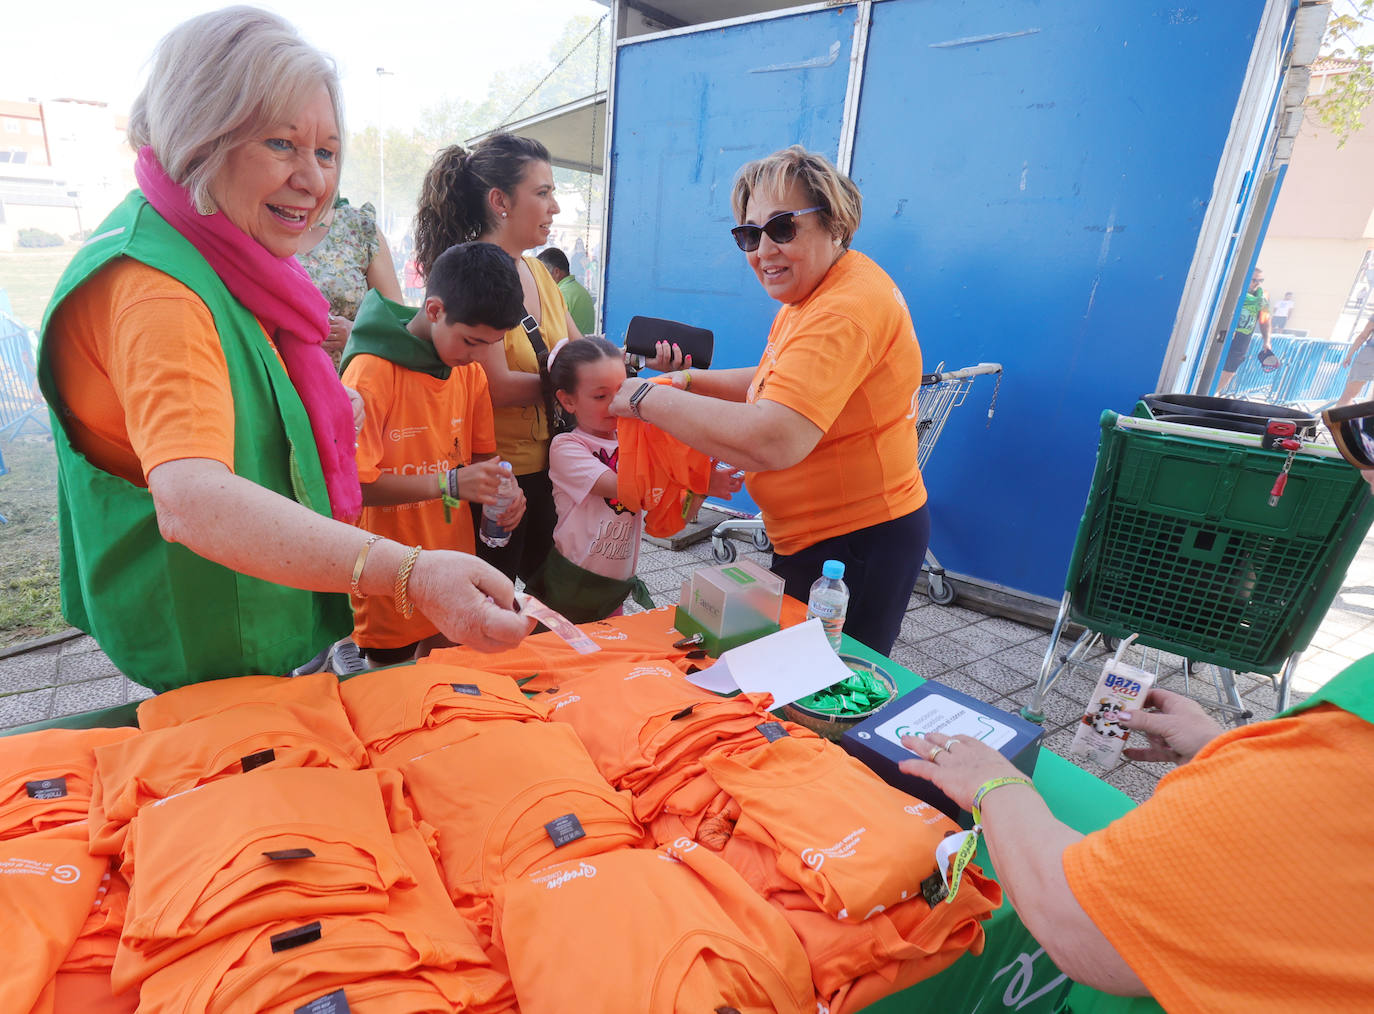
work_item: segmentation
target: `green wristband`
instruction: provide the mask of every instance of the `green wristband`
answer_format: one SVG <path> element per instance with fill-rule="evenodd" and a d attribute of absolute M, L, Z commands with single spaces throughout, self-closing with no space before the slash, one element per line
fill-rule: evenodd
<path fill-rule="evenodd" d="M 982 784 L 975 793 L 970 809 L 975 825 L 981 825 L 982 821 L 980 807 L 986 795 L 996 789 L 1008 785 L 1023 784 L 1034 789 L 1033 782 L 1027 778 L 1014 776 L 992 779 Z"/>

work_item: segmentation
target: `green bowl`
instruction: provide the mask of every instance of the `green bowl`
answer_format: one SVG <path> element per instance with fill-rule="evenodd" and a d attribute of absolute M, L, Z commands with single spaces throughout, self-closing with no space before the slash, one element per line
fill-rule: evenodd
<path fill-rule="evenodd" d="M 783 717 L 828 739 L 839 741 L 848 730 L 865 721 L 892 701 L 897 695 L 896 681 L 880 666 L 866 659 L 842 653 L 840 659 L 850 671 L 865 673 L 875 678 L 887 688 L 890 697 L 883 704 L 862 713 L 839 716 L 818 712 L 795 702 L 782 706 L 781 711 Z"/>

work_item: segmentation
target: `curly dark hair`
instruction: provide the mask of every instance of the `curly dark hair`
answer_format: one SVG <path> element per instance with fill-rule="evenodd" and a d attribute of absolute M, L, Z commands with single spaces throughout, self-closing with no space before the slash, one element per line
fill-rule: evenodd
<path fill-rule="evenodd" d="M 415 262 L 421 274 L 427 277 L 436 258 L 451 246 L 480 239 L 493 224 L 486 198 L 493 187 L 511 196 L 524 176 L 527 164 L 534 161 L 550 163 L 548 149 L 539 141 L 506 133 L 487 136 L 469 151 L 456 144 L 440 150 L 423 180 L 415 221 Z"/>

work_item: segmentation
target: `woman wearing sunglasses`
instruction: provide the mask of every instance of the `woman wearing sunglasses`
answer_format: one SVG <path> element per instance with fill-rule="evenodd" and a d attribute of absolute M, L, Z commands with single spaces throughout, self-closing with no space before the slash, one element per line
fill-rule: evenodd
<path fill-rule="evenodd" d="M 1374 868 L 1369 861 L 1374 822 L 1367 800 L 1374 794 L 1374 654 L 1348 667 L 1310 697 L 1270 720 L 1224 730 L 1191 698 L 1159 688 L 1150 691 L 1143 709 L 1120 715 L 1122 725 L 1138 733 L 1124 753 L 1129 759 L 1177 764 L 1148 800 L 1104 829 L 1083 836 L 1055 818 L 1028 779 L 996 750 L 975 738 L 937 733 L 902 739 L 913 755 L 901 770 L 931 781 L 981 824 L 998 878 L 1021 919 L 1059 969 L 1078 982 L 1118 995 L 1151 995 L 1169 1012 L 1257 1011 L 1274 1012 L 1371 1010 L 1374 993 Z M 1374 489 L 1374 401 L 1324 412 L 1338 449 Z"/>
<path fill-rule="evenodd" d="M 894 643 L 923 559 L 929 534 L 926 492 L 917 466 L 916 401 L 922 370 L 921 354 L 907 306 L 891 277 L 849 244 L 860 222 L 862 198 L 855 184 L 824 158 L 797 145 L 743 166 L 733 188 L 734 238 L 767 293 L 781 304 L 757 368 L 673 372 L 671 387 L 628 379 L 611 407 L 616 415 L 641 417 L 705 453 L 746 469 L 748 491 L 759 505 L 775 551 L 771 565 L 790 594 L 803 600 L 827 558 L 843 561 L 851 593 L 846 632 L 885 655 Z"/>

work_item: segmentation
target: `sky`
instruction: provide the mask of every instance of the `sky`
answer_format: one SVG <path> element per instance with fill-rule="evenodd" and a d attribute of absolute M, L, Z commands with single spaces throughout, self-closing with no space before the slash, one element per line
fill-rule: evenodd
<path fill-rule="evenodd" d="M 479 101 L 486 96 L 486 79 L 499 70 L 522 65 L 549 66 L 549 50 L 570 17 L 606 15 L 608 7 L 590 0 L 409 0 L 396 4 L 347 0 L 272 0 L 256 3 L 288 19 L 308 41 L 335 59 L 342 79 L 346 124 L 352 132 L 377 123 L 382 108 L 387 128 L 415 126 L 423 109 L 446 98 Z M 7 4 L 0 33 L 5 41 L 5 59 L 0 62 L 0 100 L 75 98 L 108 102 L 117 111 L 126 112 L 140 89 L 156 42 L 171 28 L 194 15 L 228 5 L 224 2 L 152 0 L 132 6 L 103 0 L 66 0 L 59 4 L 36 2 Z M 379 77 L 378 66 L 391 73 Z"/>

